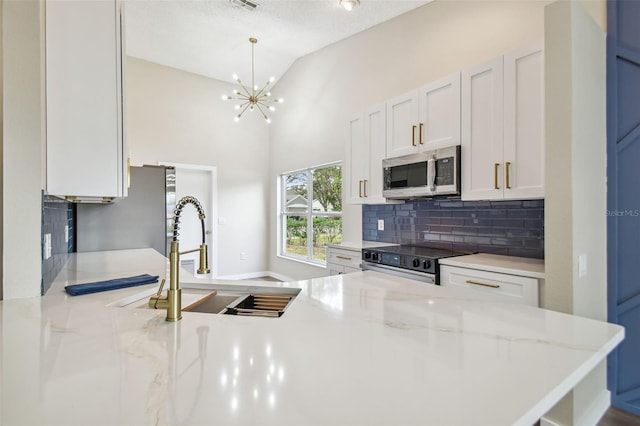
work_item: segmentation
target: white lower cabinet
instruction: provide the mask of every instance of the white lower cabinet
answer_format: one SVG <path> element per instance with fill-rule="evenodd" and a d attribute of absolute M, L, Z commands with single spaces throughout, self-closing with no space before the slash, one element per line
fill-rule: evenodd
<path fill-rule="evenodd" d="M 514 275 L 452 266 L 440 265 L 440 285 L 444 287 L 462 287 L 471 289 L 488 294 L 494 294 L 502 300 L 510 300 L 516 303 L 537 307 L 539 304 L 539 279 Z"/>
<path fill-rule="evenodd" d="M 360 267 L 361 259 L 361 250 L 342 247 L 340 248 L 329 246 L 327 248 L 327 275 L 336 275 L 361 271 Z"/>

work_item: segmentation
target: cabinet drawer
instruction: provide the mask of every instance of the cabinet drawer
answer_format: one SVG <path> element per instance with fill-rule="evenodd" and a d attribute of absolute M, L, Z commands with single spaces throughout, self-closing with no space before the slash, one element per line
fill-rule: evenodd
<path fill-rule="evenodd" d="M 500 300 L 511 300 L 514 302 L 532 306 L 538 306 L 538 280 L 534 278 L 524 277 L 506 274 L 442 265 L 440 268 L 440 283 L 442 287 L 452 286 L 469 288 L 489 294 L 493 293 L 500 297 Z"/>
<path fill-rule="evenodd" d="M 359 268 L 355 268 L 347 266 L 337 264 L 333 263 L 327 263 L 327 267 L 328 273 L 327 275 L 338 275 L 345 274 L 353 272 L 359 272 L 362 270 Z"/>
<path fill-rule="evenodd" d="M 327 249 L 327 262 L 330 263 L 347 266 L 348 267 L 359 269 L 361 261 L 361 251 L 357 250 L 351 250 L 339 248 L 329 247 Z"/>

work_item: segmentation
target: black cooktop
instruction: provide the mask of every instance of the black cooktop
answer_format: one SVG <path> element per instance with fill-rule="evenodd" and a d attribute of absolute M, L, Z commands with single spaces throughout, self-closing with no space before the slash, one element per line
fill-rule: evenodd
<path fill-rule="evenodd" d="M 448 249 L 436 248 L 418 245 L 396 245 L 394 246 L 382 246 L 373 248 L 367 250 L 372 251 L 383 252 L 393 254 L 398 254 L 408 256 L 414 256 L 424 258 L 436 259 L 471 254 L 475 253 L 472 251 L 468 251 Z"/>

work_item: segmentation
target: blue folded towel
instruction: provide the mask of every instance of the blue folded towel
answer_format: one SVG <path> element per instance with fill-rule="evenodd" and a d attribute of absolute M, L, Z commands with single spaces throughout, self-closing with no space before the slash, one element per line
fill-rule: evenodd
<path fill-rule="evenodd" d="M 93 293 L 124 288 L 148 284 L 154 283 L 158 282 L 159 276 L 151 276 L 147 274 L 125 278 L 121 278 L 97 282 L 81 284 L 66 286 L 65 289 L 67 293 L 73 296 L 88 294 Z"/>

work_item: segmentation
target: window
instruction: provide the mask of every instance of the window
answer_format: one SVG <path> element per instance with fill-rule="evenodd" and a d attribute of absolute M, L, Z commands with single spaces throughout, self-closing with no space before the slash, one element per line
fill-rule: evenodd
<path fill-rule="evenodd" d="M 342 242 L 342 200 L 341 165 L 336 163 L 280 175 L 281 195 L 279 236 L 280 246 L 279 251 L 282 256 L 304 261 L 321 264 L 326 264 L 326 245 Z"/>

